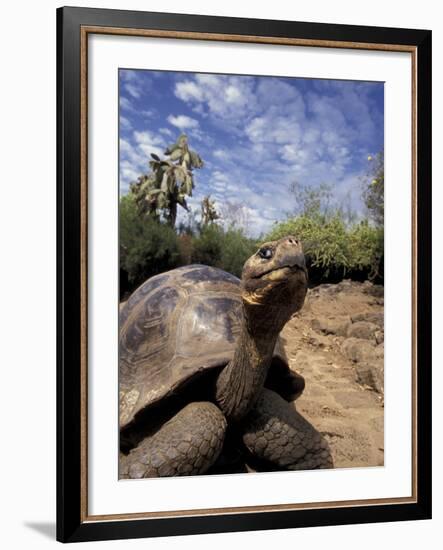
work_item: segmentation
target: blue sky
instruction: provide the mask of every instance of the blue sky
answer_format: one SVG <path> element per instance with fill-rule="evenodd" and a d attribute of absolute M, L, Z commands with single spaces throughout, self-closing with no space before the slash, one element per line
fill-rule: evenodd
<path fill-rule="evenodd" d="M 294 180 L 311 187 L 324 183 L 332 185 L 336 204 L 350 205 L 361 216 L 364 212 L 361 178 L 368 169 L 368 156 L 382 150 L 384 127 L 384 88 L 382 83 L 311 79 L 204 74 L 121 69 L 119 73 L 120 87 L 120 192 L 125 195 L 130 183 L 149 170 L 148 163 L 151 152 L 162 156 L 166 146 L 174 142 L 182 131 L 188 135 L 190 147 L 199 153 L 205 163 L 202 169 L 194 171 L 195 193 L 187 203 L 199 212 L 201 198 L 210 194 L 221 214 L 226 213 L 227 205 L 237 212 L 238 221 L 250 235 L 256 236 L 270 229 L 273 223 L 284 219 L 295 207 L 295 199 L 287 187 Z"/>

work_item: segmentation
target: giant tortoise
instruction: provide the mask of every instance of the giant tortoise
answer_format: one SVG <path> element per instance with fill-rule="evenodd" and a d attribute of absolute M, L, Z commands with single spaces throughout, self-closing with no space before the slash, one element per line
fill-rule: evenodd
<path fill-rule="evenodd" d="M 120 423 L 120 478 L 133 478 L 205 474 L 222 455 L 227 431 L 232 430 L 239 435 L 246 454 L 269 465 L 270 469 L 307 469 L 332 467 L 328 443 L 296 410 L 292 402 L 304 388 L 304 379 L 290 370 L 279 335 L 281 330 L 294 313 L 302 307 L 307 290 L 307 272 L 300 242 L 294 236 L 263 244 L 245 263 L 241 280 L 219 269 L 200 265 L 189 265 L 150 278 L 131 295 L 120 313 L 119 405 Z"/>

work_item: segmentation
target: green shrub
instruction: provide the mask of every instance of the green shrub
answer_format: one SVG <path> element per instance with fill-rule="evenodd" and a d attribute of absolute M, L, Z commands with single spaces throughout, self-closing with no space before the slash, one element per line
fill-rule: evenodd
<path fill-rule="evenodd" d="M 221 268 L 241 278 L 242 269 L 245 262 L 257 249 L 257 243 L 256 241 L 245 236 L 242 230 L 232 228 L 226 231 L 222 243 Z"/>
<path fill-rule="evenodd" d="M 195 263 L 200 263 L 220 268 L 235 275 L 240 277 L 243 266 L 248 257 L 256 250 L 256 241 L 245 236 L 242 230 L 233 228 L 226 230 L 219 226 L 214 224 L 209 224 L 203 228 L 198 236 L 193 239 L 192 261 Z"/>
<path fill-rule="evenodd" d="M 178 241 L 180 256 L 180 265 L 186 265 L 192 263 L 193 247 L 193 239 L 192 235 L 186 233 L 178 234 Z"/>
<path fill-rule="evenodd" d="M 192 263 L 200 263 L 206 265 L 219 267 L 221 262 L 222 251 L 223 229 L 215 224 L 211 224 L 203 228 L 198 236 L 193 239 Z"/>
<path fill-rule="evenodd" d="M 142 217 L 138 214 L 134 199 L 131 195 L 127 195 L 120 200 L 120 268 L 127 272 L 129 282 L 133 288 L 149 277 L 176 267 L 180 264 L 180 255 L 177 235 L 174 229 L 164 223 L 159 222 L 147 217 Z"/>
<path fill-rule="evenodd" d="M 356 269 L 367 271 L 369 279 L 382 278 L 381 268 L 384 256 L 384 232 L 383 227 L 375 227 L 370 225 L 366 219 L 360 223 L 352 227 L 349 233 L 348 251 L 350 264 Z"/>
<path fill-rule="evenodd" d="M 127 195 L 120 200 L 120 266 L 128 280 L 128 286 L 124 291 L 131 290 L 153 275 L 190 263 L 199 263 L 220 268 L 239 277 L 245 262 L 257 249 L 259 241 L 247 237 L 242 230 L 232 227 L 227 229 L 215 224 L 209 224 L 192 232 L 177 234 L 171 226 L 139 215 L 133 196 Z M 317 212 L 295 216 L 275 225 L 271 231 L 263 240 L 274 240 L 290 234 L 302 239 L 312 282 L 337 281 L 345 276 L 374 279 L 381 283 L 383 279 L 383 228 L 372 224 L 365 220 L 357 224 L 347 225 L 340 210 L 328 215 Z"/>
<path fill-rule="evenodd" d="M 361 277 L 373 279 L 377 277 L 379 281 L 383 276 L 380 268 L 383 258 L 383 229 L 370 224 L 367 220 L 348 226 L 344 223 L 342 212 L 338 211 L 330 216 L 317 214 L 312 216 L 304 215 L 290 218 L 276 225 L 267 236 L 265 240 L 273 240 L 289 235 L 294 235 L 302 240 L 309 267 L 319 276 L 325 280 L 332 275 L 336 277 L 342 277 L 353 273 Z"/>
<path fill-rule="evenodd" d="M 326 276 L 331 269 L 340 270 L 344 273 L 349 266 L 349 258 L 347 252 L 347 233 L 345 224 L 340 215 L 337 214 L 327 219 L 322 216 L 317 216 L 311 217 L 304 215 L 289 219 L 275 226 L 275 227 L 268 236 L 266 240 L 272 240 L 280 238 L 286 235 L 294 235 L 301 239 L 303 243 L 305 254 L 309 256 L 310 264 L 315 267 L 323 268 Z"/>

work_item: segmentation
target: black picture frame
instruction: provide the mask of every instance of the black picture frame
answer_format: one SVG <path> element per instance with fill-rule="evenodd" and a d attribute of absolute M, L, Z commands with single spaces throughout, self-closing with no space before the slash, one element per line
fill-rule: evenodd
<path fill-rule="evenodd" d="M 65 7 L 57 9 L 57 278 L 57 540 L 67 542 L 255 530 L 426 519 L 431 518 L 431 31 L 393 28 L 340 25 L 272 20 L 266 20 L 83 8 Z M 84 464 L 86 453 L 82 425 L 85 421 L 85 374 L 81 366 L 87 343 L 82 311 L 87 295 L 85 274 L 87 269 L 82 251 L 87 226 L 83 220 L 88 199 L 81 187 L 82 173 L 86 162 L 82 138 L 84 120 L 82 116 L 82 29 L 91 27 L 106 29 L 132 29 L 179 33 L 202 33 L 232 36 L 269 37 L 278 40 L 295 40 L 308 45 L 312 41 L 322 41 L 325 47 L 346 43 L 370 48 L 374 45 L 384 45 L 389 49 L 408 47 L 415 56 L 415 126 L 413 132 L 416 150 L 415 168 L 416 186 L 415 198 L 416 236 L 414 252 L 416 313 L 414 327 L 416 341 L 415 414 L 416 439 L 415 444 L 416 492 L 414 501 L 322 507 L 307 509 L 266 510 L 246 513 L 221 513 L 136 519 L 116 519 L 96 518 L 92 521 L 85 515 Z"/>

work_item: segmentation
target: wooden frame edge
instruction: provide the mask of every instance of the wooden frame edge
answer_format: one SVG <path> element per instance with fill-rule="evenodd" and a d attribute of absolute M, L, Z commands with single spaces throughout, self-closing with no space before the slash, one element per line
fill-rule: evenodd
<path fill-rule="evenodd" d="M 186 31 L 176 31 L 151 29 L 83 25 L 81 31 L 90 34 L 120 35 L 157 38 L 164 38 L 208 41 L 239 42 L 261 44 L 295 46 L 333 48 L 388 51 L 399 52 L 414 52 L 416 46 L 404 45 L 400 44 L 396 45 L 364 42 L 358 42 L 312 39 L 305 39 L 281 37 L 269 36 L 262 36 Z"/>
<path fill-rule="evenodd" d="M 272 44 L 313 47 L 405 52 L 411 54 L 412 96 L 412 206 L 412 237 L 413 259 L 416 248 L 416 210 L 414 204 L 416 193 L 416 141 L 414 131 L 416 132 L 416 46 L 374 44 L 357 42 L 327 41 L 269 37 L 174 31 L 166 31 L 112 27 L 105 27 L 81 25 L 81 105 L 82 167 L 81 172 L 82 220 L 81 245 L 82 257 L 82 280 L 86 287 L 82 289 L 82 330 L 83 338 L 81 370 L 82 376 L 82 453 L 81 514 L 82 522 L 88 523 L 102 521 L 141 519 L 172 517 L 219 515 L 233 513 L 248 513 L 284 510 L 315 509 L 324 509 L 330 507 L 371 506 L 387 504 L 408 504 L 417 502 L 416 447 L 416 368 L 415 337 L 416 267 L 413 260 L 412 273 L 412 317 L 413 321 L 412 362 L 413 409 L 412 420 L 412 493 L 411 497 L 397 497 L 382 499 L 343 501 L 335 501 L 318 503 L 288 504 L 199 509 L 104 515 L 88 515 L 87 424 L 87 259 L 87 127 L 88 34 L 119 35 L 179 39 L 189 39 Z"/>
<path fill-rule="evenodd" d="M 80 207 L 80 227 L 81 283 L 81 301 L 80 305 L 81 329 L 81 362 L 80 366 L 81 388 L 81 424 L 80 428 L 81 446 L 81 477 L 80 500 L 80 512 L 81 522 L 85 521 L 88 515 L 88 57 L 87 34 L 81 31 L 80 42 L 80 53 L 81 57 L 80 68 L 81 87 L 80 122 L 81 126 L 80 145 L 81 156 Z"/>
<path fill-rule="evenodd" d="M 213 508 L 150 512 L 120 514 L 94 515 L 89 516 L 83 521 L 86 523 L 92 523 L 104 521 L 123 521 L 149 519 L 176 518 L 183 517 L 193 517 L 218 516 L 234 514 L 248 514 L 286 511 L 309 510 L 322 510 L 330 508 L 369 507 L 390 504 L 415 504 L 417 500 L 413 497 L 398 497 L 396 498 L 338 501 L 333 501 L 293 504 L 283 504 L 251 506 Z"/>

